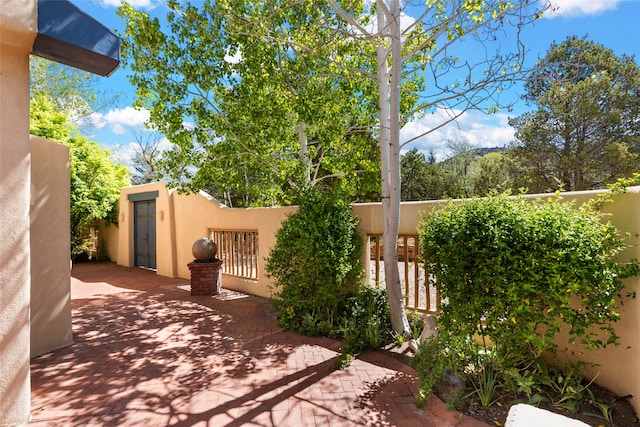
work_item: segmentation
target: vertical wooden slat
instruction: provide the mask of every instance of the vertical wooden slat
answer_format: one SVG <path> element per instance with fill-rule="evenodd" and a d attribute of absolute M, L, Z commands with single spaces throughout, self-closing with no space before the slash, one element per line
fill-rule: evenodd
<path fill-rule="evenodd" d="M 258 264 L 258 258 L 259 238 L 258 236 L 256 232 L 256 234 L 254 234 L 254 241 L 253 256 L 252 261 L 255 268 L 255 270 L 254 275 L 256 279 L 259 277 Z"/>
<path fill-rule="evenodd" d="M 221 240 L 222 242 L 224 263 L 223 264 L 227 273 L 232 273 L 232 266 L 230 262 L 228 243 L 228 233 L 225 231 L 221 231 L 220 234 Z"/>
<path fill-rule="evenodd" d="M 225 234 L 226 249 L 227 253 L 226 254 L 228 258 L 228 263 L 230 264 L 231 274 L 235 275 L 235 270 L 234 259 L 232 249 L 233 242 L 232 239 L 232 233 L 228 231 Z"/>
<path fill-rule="evenodd" d="M 410 307 L 409 296 L 409 279 L 408 258 L 408 253 L 409 255 L 408 246 L 408 240 L 406 236 L 402 236 L 403 250 L 403 260 L 404 280 L 405 306 Z"/>
<path fill-rule="evenodd" d="M 236 274 L 241 276 L 241 247 L 242 241 L 241 243 L 242 238 L 241 233 L 235 232 L 234 234 L 233 232 L 234 238 L 233 252 L 235 261 L 236 269 Z"/>
<path fill-rule="evenodd" d="M 209 229 L 209 235 L 218 245 L 219 257 L 225 260 L 222 273 L 252 279 L 258 279 L 258 234 L 256 231 L 244 230 L 225 230 Z"/>
<path fill-rule="evenodd" d="M 236 250 L 238 243 L 238 233 L 231 233 L 233 237 L 232 242 L 231 251 L 231 255 L 233 259 L 234 267 L 234 274 L 239 275 L 238 255 L 238 251 Z"/>
<path fill-rule="evenodd" d="M 252 233 L 248 233 L 249 239 L 248 237 L 247 254 L 247 259 L 248 275 L 249 277 L 253 277 L 253 235 Z"/>
<path fill-rule="evenodd" d="M 242 256 L 242 269 L 241 273 L 243 277 L 246 277 L 246 274 L 248 270 L 247 268 L 247 264 L 246 264 L 248 260 L 247 256 L 247 252 L 248 234 L 244 231 L 242 234 L 242 246 L 241 250 Z"/>
<path fill-rule="evenodd" d="M 251 243 L 251 248 L 250 252 L 251 260 L 251 277 L 253 278 L 257 278 L 257 265 L 255 265 L 257 262 L 257 257 L 255 256 L 256 246 L 257 243 L 255 237 L 257 236 L 254 234 L 252 234 Z"/>
<path fill-rule="evenodd" d="M 243 260 L 242 256 L 243 252 L 243 234 L 242 232 L 238 232 L 236 233 L 235 233 L 237 237 L 237 243 L 235 248 L 235 252 L 237 261 L 238 269 L 238 275 L 243 276 Z"/>
<path fill-rule="evenodd" d="M 233 233 L 232 231 L 232 236 L 231 255 L 233 259 L 234 269 L 234 274 L 239 275 L 238 257 L 237 250 L 234 249 L 237 248 L 238 242 L 238 233 Z"/>
<path fill-rule="evenodd" d="M 419 254 L 418 239 L 413 237 L 414 256 L 413 260 L 414 272 L 414 286 L 415 304 L 415 308 L 417 309 L 421 308 L 420 299 L 420 282 L 419 271 L 420 271 L 419 267 L 418 254 Z"/>
<path fill-rule="evenodd" d="M 244 231 L 243 236 L 243 240 L 244 238 L 242 249 L 243 270 L 242 273 L 243 277 L 247 277 L 249 272 L 248 265 L 249 260 L 248 255 L 248 249 L 249 233 Z"/>
<path fill-rule="evenodd" d="M 250 244 L 250 235 L 249 231 L 244 233 L 245 241 L 243 247 L 243 258 L 244 272 L 243 274 L 246 278 L 246 276 L 250 276 L 250 251 L 249 252 Z"/>
<path fill-rule="evenodd" d="M 440 310 L 440 293 L 434 288 L 435 296 L 431 295 L 432 289 L 429 285 L 429 274 L 426 267 L 423 268 L 418 259 L 420 251 L 417 235 L 399 235 L 399 243 L 405 247 L 398 254 L 403 256 L 405 285 L 404 287 L 405 297 L 405 307 L 416 311 L 438 313 Z M 375 286 L 379 288 L 384 279 L 380 275 L 381 264 L 380 260 L 381 256 L 381 235 L 373 234 L 367 236 L 370 247 L 373 245 L 372 254 L 374 265 L 374 270 L 371 275 L 375 277 Z M 409 276 L 410 269 L 409 262 L 413 262 L 413 271 L 414 277 L 412 286 Z M 425 297 L 420 297 L 420 291 L 423 286 L 426 293 Z M 420 278 L 420 271 L 424 271 L 424 278 Z M 410 253 L 413 253 L 412 261 L 410 261 Z M 372 260 L 370 256 L 368 262 L 371 263 Z M 366 267 L 371 269 L 371 264 Z M 409 291 L 411 288 L 413 296 Z"/>
<path fill-rule="evenodd" d="M 234 267 L 233 263 L 233 259 L 231 251 L 231 234 L 228 230 L 224 232 L 225 238 L 225 253 L 226 257 L 225 262 L 229 264 L 230 274 L 235 275 Z"/>
<path fill-rule="evenodd" d="M 246 233 L 247 237 L 245 250 L 246 262 L 246 269 L 247 267 L 246 274 L 247 276 L 252 277 L 253 273 L 252 262 L 253 257 L 252 256 L 252 233 L 248 232 Z"/>

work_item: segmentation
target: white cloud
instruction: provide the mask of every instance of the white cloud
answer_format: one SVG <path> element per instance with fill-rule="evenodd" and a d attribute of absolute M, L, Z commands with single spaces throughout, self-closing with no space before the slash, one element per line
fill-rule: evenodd
<path fill-rule="evenodd" d="M 93 113 L 78 120 L 78 124 L 81 128 L 86 129 L 95 129 L 100 130 L 104 128 L 106 124 L 102 114 L 97 112 L 93 112 Z"/>
<path fill-rule="evenodd" d="M 81 120 L 79 124 L 84 128 L 101 130 L 108 126 L 112 132 L 119 135 L 127 133 L 128 129 L 141 130 L 147 130 L 145 124 L 149 119 L 150 115 L 148 110 L 142 109 L 138 110 L 130 106 L 122 109 L 113 109 L 105 114 L 95 112 Z"/>
<path fill-rule="evenodd" d="M 508 123 L 508 115 L 499 113 L 490 116 L 478 111 L 469 111 L 464 113 L 454 122 L 448 124 L 421 137 L 404 147 L 403 151 L 414 148 L 428 154 L 432 149 L 439 161 L 447 157 L 449 153 L 446 146 L 448 141 L 457 141 L 464 140 L 476 147 L 505 147 L 514 139 L 514 130 Z M 443 110 L 438 110 L 406 125 L 401 131 L 400 135 L 401 141 L 407 141 L 437 127 L 449 118 L 451 111 Z"/>
<path fill-rule="evenodd" d="M 136 9 L 142 9 L 149 10 L 153 9 L 161 3 L 157 0 L 127 0 L 128 3 Z M 99 4 L 105 7 L 120 7 L 123 0 L 98 0 Z"/>
<path fill-rule="evenodd" d="M 126 107 L 123 109 L 119 109 L 111 110 L 101 118 L 105 124 L 110 126 L 112 131 L 117 134 L 123 134 L 127 132 L 126 127 L 141 130 L 146 129 L 145 123 L 149 120 L 150 115 L 148 110 L 142 109 L 139 110 L 132 107 Z"/>
<path fill-rule="evenodd" d="M 224 59 L 227 63 L 234 64 L 240 63 L 242 60 L 242 54 L 240 50 L 241 49 L 237 49 L 233 55 L 231 55 L 229 50 L 227 50 L 227 54 L 225 55 Z"/>
<path fill-rule="evenodd" d="M 596 15 L 616 8 L 619 0 L 551 0 L 553 11 L 548 11 L 544 17 L 553 18 L 561 16 L 568 17 L 590 15 Z"/>

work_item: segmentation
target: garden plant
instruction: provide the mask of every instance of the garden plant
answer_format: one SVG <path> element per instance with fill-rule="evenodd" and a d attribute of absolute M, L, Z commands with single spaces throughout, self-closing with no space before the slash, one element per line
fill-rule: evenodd
<path fill-rule="evenodd" d="M 489 406 L 508 396 L 511 400 L 515 396 L 536 405 L 544 401 L 574 412 L 587 400 L 592 400 L 601 417 L 610 418 L 608 406 L 596 402 L 580 372 L 583 365 L 574 343 L 587 350 L 595 350 L 619 343 L 613 325 L 620 317 L 620 306 L 626 296 L 622 279 L 638 274 L 637 261 L 622 261 L 621 254 L 625 247 L 624 238 L 601 213 L 589 205 L 577 206 L 558 197 L 536 200 L 494 194 L 490 197 L 449 204 L 424 216 L 419 227 L 421 259 L 429 274 L 429 280 L 439 289 L 443 303 L 437 323 L 439 334 L 421 347 L 414 361 L 421 377 L 421 397 L 426 398 L 434 389 L 445 373 L 459 377 L 469 386 L 467 395 L 460 393 L 459 398 L 472 397 L 478 405 Z M 566 345 L 556 338 L 561 331 L 569 333 Z"/>
<path fill-rule="evenodd" d="M 297 211 L 288 216 L 276 234 L 276 242 L 267 259 L 266 271 L 274 280 L 273 295 L 280 325 L 286 329 L 309 335 L 319 335 L 345 339 L 345 355 L 357 354 L 364 349 L 382 347 L 391 335 L 391 327 L 388 302 L 384 291 L 365 285 L 364 269 L 360 261 L 363 239 L 357 229 L 358 220 L 352 213 L 350 204 L 338 193 L 326 195 L 316 189 L 309 189 L 305 193 Z"/>

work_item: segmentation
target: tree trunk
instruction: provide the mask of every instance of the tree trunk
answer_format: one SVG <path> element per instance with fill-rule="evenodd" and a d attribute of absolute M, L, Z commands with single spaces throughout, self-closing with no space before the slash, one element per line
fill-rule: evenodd
<path fill-rule="evenodd" d="M 411 334 L 405 310 L 397 260 L 397 242 L 400 214 L 400 144 L 399 140 L 400 112 L 400 71 L 402 66 L 400 16 L 399 0 L 390 0 L 388 5 L 383 4 L 383 0 L 378 0 L 378 28 L 381 39 L 376 49 L 378 65 L 378 76 L 380 120 L 381 184 L 381 196 L 383 219 L 383 251 L 386 287 L 388 295 L 393 329 L 396 333 L 409 338 Z M 388 37 L 392 43 L 390 52 L 384 42 Z M 389 53 L 392 54 L 391 71 L 388 65 Z"/>
<path fill-rule="evenodd" d="M 298 132 L 300 147 L 299 155 L 305 166 L 305 178 L 308 184 L 311 183 L 311 165 L 310 160 L 308 154 L 308 140 L 306 135 L 306 131 L 307 125 L 305 122 L 298 122 Z"/>

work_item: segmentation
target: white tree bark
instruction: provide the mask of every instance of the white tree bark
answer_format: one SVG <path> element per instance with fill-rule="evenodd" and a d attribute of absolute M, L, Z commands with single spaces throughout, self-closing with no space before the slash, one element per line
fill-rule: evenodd
<path fill-rule="evenodd" d="M 304 162 L 306 170 L 305 176 L 307 180 L 307 183 L 311 183 L 311 165 L 308 153 L 308 140 L 306 135 L 306 131 L 307 125 L 305 122 L 298 122 L 298 134 L 299 138 L 300 148 L 299 154 L 302 161 Z"/>
<path fill-rule="evenodd" d="M 379 91 L 381 172 L 382 184 L 381 194 L 383 214 L 383 250 L 386 286 L 388 293 L 394 331 L 405 336 L 411 335 L 404 304 L 397 260 L 397 239 L 399 228 L 400 194 L 400 129 L 402 122 L 400 112 L 400 92 L 403 63 L 402 44 L 412 45 L 405 54 L 405 61 L 414 62 L 406 74 L 421 73 L 431 78 L 430 91 L 415 109 L 407 113 L 407 119 L 420 112 L 437 106 L 452 113 L 448 119 L 405 142 L 407 144 L 456 120 L 460 115 L 469 110 L 491 110 L 500 105 L 509 106 L 500 103 L 499 96 L 504 86 L 509 86 L 528 73 L 522 66 L 526 52 L 520 37 L 521 28 L 539 18 L 550 5 L 548 1 L 535 2 L 520 0 L 508 5 L 496 0 L 476 3 L 459 0 L 428 2 L 421 16 L 404 30 L 405 40 L 400 22 L 400 0 L 376 0 L 375 13 L 378 21 L 375 28 L 360 23 L 356 17 L 351 16 L 334 0 L 326 0 L 336 13 L 350 25 L 356 40 L 375 43 L 378 68 L 376 77 Z M 438 63 L 450 68 L 450 59 L 447 54 L 448 46 L 459 43 L 464 34 L 474 34 L 485 55 L 478 56 L 476 63 L 463 58 L 455 68 L 468 70 L 468 77 L 463 85 L 449 85 L 447 78 L 448 72 L 438 70 Z M 496 37 L 505 28 L 515 31 L 514 51 L 502 53 L 498 42 L 496 51 L 487 49 L 488 45 L 495 46 Z M 431 45 L 436 41 L 443 42 L 436 47 Z M 416 61 L 429 63 L 420 67 Z M 419 58 L 426 51 L 429 57 Z"/>
<path fill-rule="evenodd" d="M 410 339 L 411 331 L 405 311 L 397 258 L 397 240 L 399 228 L 400 210 L 400 87 L 402 60 L 402 49 L 399 0 L 377 0 L 378 29 L 380 40 L 376 48 L 378 67 L 378 75 L 380 122 L 381 182 L 381 197 L 383 217 L 383 252 L 385 272 L 385 282 L 389 300 L 393 329 L 398 334 Z M 391 59 L 391 67 L 389 70 L 389 59 Z"/>

